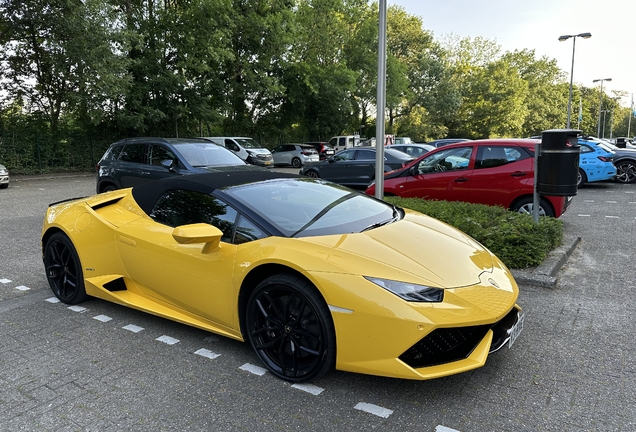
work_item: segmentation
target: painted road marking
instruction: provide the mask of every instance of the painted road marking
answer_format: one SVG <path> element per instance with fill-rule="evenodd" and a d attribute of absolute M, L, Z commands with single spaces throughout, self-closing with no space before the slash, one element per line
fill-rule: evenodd
<path fill-rule="evenodd" d="M 256 375 L 261 376 L 265 374 L 267 372 L 266 369 L 260 367 L 249 363 L 245 364 L 238 368 Z"/>
<path fill-rule="evenodd" d="M 22 291 L 26 291 L 30 290 L 30 288 L 26 286 L 22 285 L 18 286 L 16 286 L 15 289 Z"/>
<path fill-rule="evenodd" d="M 310 384 L 294 384 L 290 387 L 297 389 L 307 392 L 314 395 L 318 395 L 324 391 L 324 389 L 320 387 Z"/>
<path fill-rule="evenodd" d="M 168 345 L 173 345 L 181 341 L 179 340 L 166 335 L 163 335 L 155 339 Z"/>
<path fill-rule="evenodd" d="M 460 431 L 440 425 L 439 425 L 435 428 L 435 432 L 460 432 Z"/>
<path fill-rule="evenodd" d="M 58 303 L 61 301 L 56 297 L 51 297 L 44 300 L 46 301 L 53 304 Z"/>
<path fill-rule="evenodd" d="M 617 203 L 617 201 L 606 201 L 606 203 Z"/>
<path fill-rule="evenodd" d="M 610 218 L 619 219 L 619 216 L 610 216 L 606 215 L 605 218 Z"/>
<path fill-rule="evenodd" d="M 584 202 L 588 203 L 592 203 L 595 201 L 593 200 L 584 200 Z"/>
<path fill-rule="evenodd" d="M 13 282 L 9 279 L 3 278 L 4 279 L 0 279 L 0 283 L 5 284 Z"/>
<path fill-rule="evenodd" d="M 387 418 L 394 412 L 392 410 L 385 408 L 372 404 L 361 402 L 359 402 L 354 408 L 380 417 Z"/>
<path fill-rule="evenodd" d="M 69 306 L 68 309 L 72 310 L 72 311 L 81 313 L 86 311 L 88 310 L 87 308 L 75 305 L 73 306 Z"/>
<path fill-rule="evenodd" d="M 145 329 L 142 327 L 137 326 L 133 324 L 129 324 L 123 327 L 122 328 L 135 333 L 139 333 L 141 331 Z"/>
<path fill-rule="evenodd" d="M 215 353 L 204 348 L 202 348 L 198 350 L 193 353 L 210 359 L 214 359 L 220 356 L 220 354 Z"/>
<path fill-rule="evenodd" d="M 100 315 L 94 316 L 93 319 L 95 319 L 101 322 L 107 322 L 112 320 L 112 318 L 108 316 L 101 314 Z"/>
<path fill-rule="evenodd" d="M 590 217 L 590 215 L 588 214 L 578 214 L 579 217 Z"/>

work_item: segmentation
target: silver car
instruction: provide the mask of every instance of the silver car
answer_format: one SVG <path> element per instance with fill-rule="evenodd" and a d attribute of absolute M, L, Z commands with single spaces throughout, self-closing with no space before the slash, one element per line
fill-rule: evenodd
<path fill-rule="evenodd" d="M 303 165 L 309 162 L 319 162 L 319 155 L 313 146 L 300 144 L 283 144 L 275 148 L 272 152 L 273 160 L 275 165 L 290 165 L 296 168 L 300 168 Z"/>
<path fill-rule="evenodd" d="M 396 144 L 385 147 L 387 148 L 391 148 L 402 152 L 414 158 L 416 158 L 436 148 L 436 147 L 428 144 L 412 143 L 406 144 Z"/>
<path fill-rule="evenodd" d="M 0 165 L 0 189 L 8 188 L 9 184 L 9 173 L 5 166 L 1 164 Z"/>

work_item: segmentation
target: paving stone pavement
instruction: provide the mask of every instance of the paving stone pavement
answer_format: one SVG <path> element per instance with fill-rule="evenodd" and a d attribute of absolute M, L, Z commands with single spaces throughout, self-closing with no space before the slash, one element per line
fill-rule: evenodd
<path fill-rule="evenodd" d="M 74 311 L 61 304 L 46 301 L 52 296 L 43 274 L 37 239 L 45 203 L 63 199 L 62 192 L 76 196 L 94 191 L 94 178 L 66 179 L 63 189 L 50 189 L 47 181 L 17 182 L 8 189 L 13 195 L 0 195 L 0 237 L 5 252 L 0 257 L 0 279 L 11 279 L 0 287 L 0 431 L 248 431 L 326 430 L 349 431 L 631 431 L 636 430 L 636 361 L 633 323 L 636 277 L 634 246 L 636 235 L 636 185 L 592 184 L 582 188 L 564 217 L 569 257 L 554 275 L 538 272 L 520 277 L 520 303 L 526 314 L 525 329 L 513 347 L 491 356 L 484 367 L 467 373 L 425 382 L 404 381 L 333 371 L 314 385 L 322 391 L 308 393 L 270 376 L 256 374 L 258 361 L 248 345 L 95 299 L 81 304 L 86 309 Z M 18 208 L 5 208 L 10 196 L 23 207 L 33 209 L 23 215 Z M 554 276 L 554 284 L 547 288 L 538 280 Z M 221 354 L 206 357 L 196 352 Z M 131 324 L 144 330 L 132 332 Z M 162 342 L 177 340 L 172 346 Z M 112 318 L 102 322 L 95 317 Z"/>

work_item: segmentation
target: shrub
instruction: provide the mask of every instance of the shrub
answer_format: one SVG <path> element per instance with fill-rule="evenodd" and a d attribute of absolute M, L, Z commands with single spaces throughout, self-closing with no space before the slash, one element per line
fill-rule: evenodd
<path fill-rule="evenodd" d="M 386 201 L 397 206 L 410 209 L 430 216 L 440 220 L 462 231 L 475 239 L 491 251 L 510 268 L 519 269 L 539 265 L 550 251 L 561 244 L 563 239 L 563 222 L 557 219 L 546 217 L 540 217 L 539 223 L 535 224 L 532 216 L 513 212 L 500 207 L 459 202 L 431 201 L 415 198 L 391 197 L 385 197 Z"/>

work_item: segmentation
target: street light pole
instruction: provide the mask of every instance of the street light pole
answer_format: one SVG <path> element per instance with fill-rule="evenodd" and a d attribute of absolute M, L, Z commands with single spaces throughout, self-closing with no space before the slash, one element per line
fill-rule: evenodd
<path fill-rule="evenodd" d="M 568 107 L 567 114 L 567 129 L 570 129 L 571 117 L 572 94 L 573 86 L 573 72 L 574 64 L 575 46 L 576 38 L 581 37 L 587 39 L 591 37 L 591 33 L 588 32 L 575 35 L 566 35 L 560 36 L 558 40 L 562 42 L 571 38 L 573 38 L 573 46 L 571 66 L 570 82 L 569 91 Z"/>
<path fill-rule="evenodd" d="M 601 83 L 600 87 L 599 106 L 599 116 L 598 120 L 597 137 L 598 138 L 600 137 L 601 129 L 601 122 L 602 106 L 603 86 L 603 82 L 606 81 L 612 81 L 612 78 L 606 78 L 602 79 L 597 79 L 593 80 L 593 84 L 600 81 Z"/>

